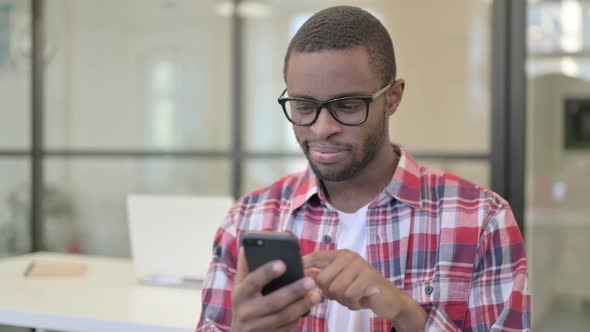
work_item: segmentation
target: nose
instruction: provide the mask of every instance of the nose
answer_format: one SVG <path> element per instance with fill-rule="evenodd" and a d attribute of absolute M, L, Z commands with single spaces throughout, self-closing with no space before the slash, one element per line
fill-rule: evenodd
<path fill-rule="evenodd" d="M 342 131 L 342 125 L 335 120 L 325 105 L 321 110 L 316 121 L 309 127 L 315 134 L 317 139 L 322 140 L 326 139 Z"/>

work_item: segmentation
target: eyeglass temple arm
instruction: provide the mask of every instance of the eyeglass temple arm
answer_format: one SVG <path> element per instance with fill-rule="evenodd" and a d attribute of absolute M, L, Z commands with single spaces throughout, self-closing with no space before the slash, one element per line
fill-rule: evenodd
<path fill-rule="evenodd" d="M 380 90 L 373 94 L 371 97 L 374 99 L 376 98 L 385 92 L 394 85 L 396 81 L 394 80 L 393 80 L 385 86 Z"/>

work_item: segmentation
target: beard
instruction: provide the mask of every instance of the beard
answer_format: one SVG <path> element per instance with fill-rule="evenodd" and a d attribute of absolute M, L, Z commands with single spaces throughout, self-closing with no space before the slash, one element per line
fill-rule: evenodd
<path fill-rule="evenodd" d="M 337 182 L 345 181 L 355 176 L 367 166 L 375 157 L 386 135 L 386 127 L 385 122 L 388 118 L 384 118 L 379 124 L 376 130 L 372 130 L 365 140 L 356 146 L 357 149 L 352 145 L 352 160 L 347 164 L 337 169 L 321 169 L 312 159 L 309 152 L 309 147 L 306 141 L 302 142 L 302 149 L 313 171 L 319 180 Z M 361 150 L 358 152 L 354 150 Z"/>

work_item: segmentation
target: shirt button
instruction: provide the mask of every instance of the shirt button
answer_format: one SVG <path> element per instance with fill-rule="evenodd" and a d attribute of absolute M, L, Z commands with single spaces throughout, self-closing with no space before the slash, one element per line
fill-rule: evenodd
<path fill-rule="evenodd" d="M 431 295 L 433 293 L 434 289 L 434 287 L 430 285 L 425 288 L 425 292 L 427 295 Z"/>
<path fill-rule="evenodd" d="M 330 236 L 326 234 L 326 236 L 325 234 L 322 238 L 323 243 L 327 244 L 331 242 L 331 238 Z"/>

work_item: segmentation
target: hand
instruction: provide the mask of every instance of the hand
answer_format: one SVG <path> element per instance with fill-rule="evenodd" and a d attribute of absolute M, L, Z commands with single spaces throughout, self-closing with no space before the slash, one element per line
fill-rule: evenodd
<path fill-rule="evenodd" d="M 271 281 L 285 273 L 286 267 L 282 261 L 274 261 L 266 264 L 249 273 L 247 267 L 246 260 L 242 247 L 238 255 L 237 270 L 231 297 L 232 303 L 232 325 L 231 330 L 236 332 L 249 331 L 291 331 L 301 317 L 322 299 L 318 291 L 312 290 L 317 287 L 313 279 L 306 277 L 264 296 L 261 293 L 262 288 Z"/>
<path fill-rule="evenodd" d="M 370 309 L 379 317 L 392 321 L 398 330 L 416 330 L 423 329 L 427 316 L 423 309 L 410 297 L 394 286 L 389 280 L 385 278 L 364 259 L 359 255 L 349 250 L 315 252 L 303 257 L 304 270 L 309 271 L 313 269 L 320 269 L 316 273 L 314 279 L 326 297 L 337 301 L 352 310 Z"/>

